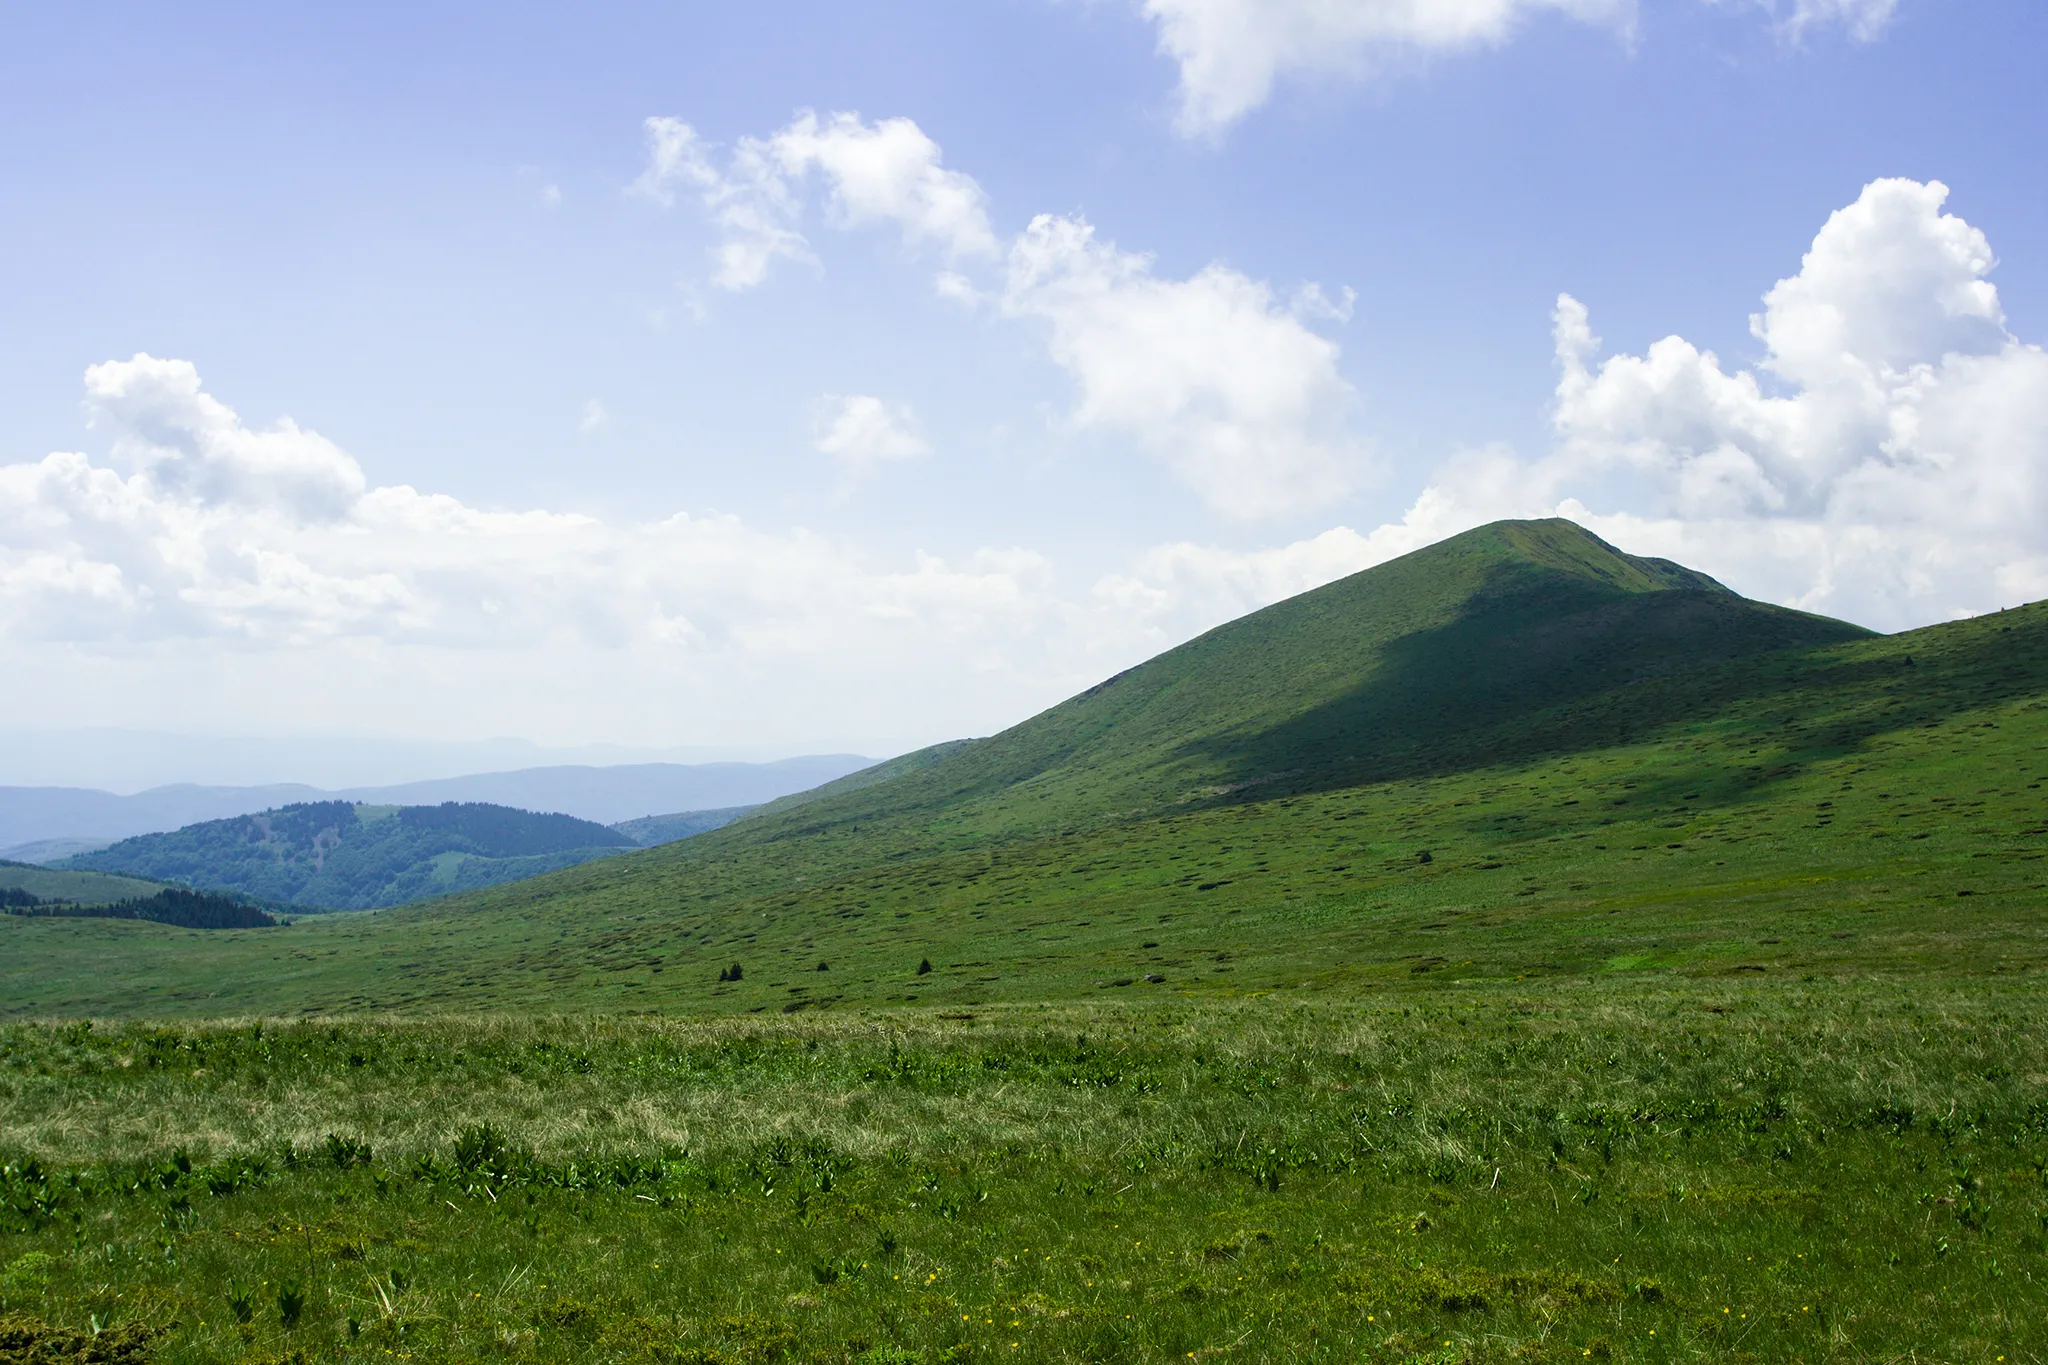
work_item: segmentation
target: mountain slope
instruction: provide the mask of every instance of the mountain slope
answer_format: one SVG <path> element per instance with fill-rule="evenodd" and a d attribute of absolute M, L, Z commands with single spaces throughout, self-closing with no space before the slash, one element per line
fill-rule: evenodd
<path fill-rule="evenodd" d="M 366 920 L 301 922 L 285 934 L 214 935 L 203 958 L 151 931 L 0 924 L 0 999 L 10 1013 L 465 1008 L 768 1010 L 919 1000 L 963 1006 L 1151 990 L 1206 997 L 1255 991 L 1429 989 L 1449 979 L 1658 975 L 2032 973 L 2048 960 L 2042 904 L 2048 746 L 2048 605 L 1888 637 L 1747 602 L 1669 566 L 1615 556 L 1596 541 L 1542 525 L 1493 527 L 1246 618 L 998 736 L 898 765 L 894 777 L 755 816 L 697 838 Z M 1263 779 L 1230 787 L 1231 763 Z M 1303 730 L 1327 738 L 1299 758 Z"/>
<path fill-rule="evenodd" d="M 566 815 L 534 813 L 479 803 L 452 803 L 431 807 L 378 807 L 339 802 L 297 804 L 255 815 L 198 824 L 167 834 L 143 835 L 67 861 L 67 868 L 136 875 L 208 889 L 236 891 L 274 901 L 311 908 L 368 909 L 483 887 L 569 866 L 637 846 L 629 835 Z"/>
<path fill-rule="evenodd" d="M 857 775 L 800 797 L 804 815 L 771 821 L 788 807 L 771 806 L 730 832 L 733 839 L 772 838 L 793 826 L 942 812 L 992 830 L 1048 829 L 1252 792 L 1273 795 L 1432 773 L 1572 748 L 1601 736 L 1561 731 L 1545 714 L 1560 705 L 1671 673 L 1779 649 L 1868 638 L 1860 627 L 1743 599 L 1706 576 L 1674 564 L 1624 555 L 1572 522 L 1555 520 L 1486 526 L 1228 623 L 989 739 L 907 755 L 885 787 Z"/>

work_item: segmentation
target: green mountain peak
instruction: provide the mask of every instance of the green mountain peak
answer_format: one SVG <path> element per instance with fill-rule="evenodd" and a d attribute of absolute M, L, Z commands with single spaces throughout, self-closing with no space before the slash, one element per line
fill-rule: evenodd
<path fill-rule="evenodd" d="M 977 827 L 1047 829 L 1206 801 L 1279 794 L 1467 768 L 1584 743 L 1588 718 L 1568 712 L 1572 704 L 1668 673 L 1783 648 L 1833 643 L 1870 635 L 1857 626 L 1744 599 L 1709 576 L 1665 560 L 1628 556 L 1570 520 L 1548 519 L 1486 525 L 1231 621 L 988 739 L 897 759 L 886 783 L 864 773 L 813 793 L 797 813 L 772 806 L 732 829 L 731 839 L 761 838 L 786 825 L 946 812 Z"/>

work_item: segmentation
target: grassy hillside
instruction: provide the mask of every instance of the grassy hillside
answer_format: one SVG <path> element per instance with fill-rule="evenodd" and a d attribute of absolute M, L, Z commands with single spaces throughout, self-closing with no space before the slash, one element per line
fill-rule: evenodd
<path fill-rule="evenodd" d="M 1452 980 L 2026 971 L 2041 959 L 2039 780 L 2048 773 L 2048 611 L 2038 607 L 1886 638 L 1753 603 L 1542 524 L 1489 528 L 1227 626 L 1032 721 L 884 781 L 749 819 L 695 839 L 368 921 L 296 926 L 288 938 L 219 936 L 203 960 L 175 941 L 106 926 L 10 926 L 0 988 L 11 1012 L 549 1008 L 769 1011 L 923 1000 L 959 1006 L 1147 990 L 1206 997 L 1260 991 L 1410 989 Z M 1494 650 L 1537 700 L 1424 657 L 1411 636 L 1462 640 L 1480 619 L 1517 647 Z M 1229 686 L 1231 657 L 1265 670 L 1257 706 Z M 1329 659 L 1363 638 L 1349 675 Z M 1293 622 L 1314 644 L 1292 646 L 1275 622 Z M 1575 570 L 1567 549 L 1592 555 L 1599 573 Z M 1320 755 L 1300 749 L 1302 734 L 1330 735 Z M 1225 715 L 1202 725 L 1205 689 Z M 1442 586 L 1461 572 L 1469 592 L 1457 600 Z M 1404 636 L 1374 614 L 1398 606 Z"/>
<path fill-rule="evenodd" d="M 0 862 L 0 890 L 18 890 L 42 900 L 97 904 L 149 896 L 163 888 L 159 881 L 94 872 L 58 870 L 27 863 Z"/>
<path fill-rule="evenodd" d="M 2048 1357 L 2048 800 L 2048 605 L 1886 638 L 1745 602 L 1682 570 L 1613 554 L 1581 534 L 1541 525 L 1495 527 L 1230 625 L 996 737 L 926 751 L 695 838 L 436 903 L 249 932 L 1 919 L 0 1138 L 0 1351 L 55 1360 L 588 1362 L 592 1365 L 983 1365 L 988 1362 L 1320 1362 L 2037 1361 Z"/>
<path fill-rule="evenodd" d="M 431 807 L 379 807 L 340 802 L 318 802 L 190 826 L 174 832 L 139 836 L 66 861 L 66 868 L 137 875 L 207 889 L 234 891 L 285 904 L 312 908 L 369 909 L 492 885 L 602 857 L 637 844 L 629 835 L 566 815 L 541 814 L 478 803 L 452 803 Z"/>

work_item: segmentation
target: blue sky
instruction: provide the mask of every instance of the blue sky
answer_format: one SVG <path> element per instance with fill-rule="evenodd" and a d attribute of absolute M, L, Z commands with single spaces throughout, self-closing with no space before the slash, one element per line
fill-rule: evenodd
<path fill-rule="evenodd" d="M 0 684 L 7 725 L 718 748 L 722 752 L 892 748 L 996 728 L 1219 620 L 1496 515 L 1573 514 L 1628 549 L 1685 558 L 1745 591 L 1893 629 L 2048 595 L 2039 338 L 2048 332 L 2048 120 L 2037 72 L 2048 16 L 2037 4 L 1927 0 L 1001 0 L 983 5 L 7 6 L 0 76 L 0 630 L 27 667 Z M 796 243 L 741 280 L 714 253 Z M 687 124 L 686 153 L 662 175 L 651 150 Z"/>

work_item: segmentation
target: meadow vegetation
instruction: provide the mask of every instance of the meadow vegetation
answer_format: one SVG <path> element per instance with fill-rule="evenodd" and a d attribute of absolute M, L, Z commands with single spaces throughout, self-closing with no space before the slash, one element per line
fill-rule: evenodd
<path fill-rule="evenodd" d="M 1876 984 L 1770 987 L 1742 980 L 1673 988 L 1416 989 L 1360 1003 L 1124 1004 L 736 1021 L 499 1018 L 161 1026 L 14 1025 L 0 1035 L 0 1111 L 15 1149 L 4 1174 L 6 1309 L 56 1330 L 127 1327 L 160 1359 L 772 1361 L 1327 1360 L 2033 1359 L 2048 1334 L 2048 1106 L 2040 1086 L 2048 1023 L 2032 991 Z"/>
<path fill-rule="evenodd" d="M 1736 599 L 1699 577 L 1542 525 L 1489 529 L 1225 627 L 999 736 L 922 753 L 688 840 L 429 905 L 244 932 L 0 917 L 0 1360 L 528 1360 L 697 1362 L 2035 1360 L 2048 1356 L 2048 922 L 2048 607 L 1884 637 Z"/>

